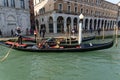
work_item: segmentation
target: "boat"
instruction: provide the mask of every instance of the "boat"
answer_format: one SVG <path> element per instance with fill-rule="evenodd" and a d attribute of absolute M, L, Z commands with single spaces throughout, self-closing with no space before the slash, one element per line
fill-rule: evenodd
<path fill-rule="evenodd" d="M 66 41 L 66 39 L 62 37 L 60 38 L 46 38 L 41 40 L 45 40 L 49 43 L 56 43 L 56 40 L 59 40 L 61 44 L 68 43 L 70 43 L 70 40 L 68 38 Z M 34 43 L 36 42 L 34 38 L 26 37 L 27 36 L 22 36 L 22 40 L 25 41 L 35 42 Z M 95 39 L 95 36 L 92 36 L 88 37 L 83 37 L 82 42 L 89 41 Z M 72 40 L 71 38 L 71 43 L 78 43 L 78 40 L 73 38 Z"/>
<path fill-rule="evenodd" d="M 0 44 L 11 48 L 11 47 L 16 50 L 22 51 L 33 52 L 82 52 L 93 51 L 106 49 L 111 48 L 114 44 L 114 40 L 110 41 L 109 42 L 96 44 L 92 43 L 85 43 L 87 44 L 83 43 L 85 44 L 81 43 L 80 45 L 78 44 L 76 45 L 72 44 L 73 45 L 68 44 L 64 44 L 60 45 L 62 44 L 54 46 L 50 46 L 46 48 L 39 48 L 34 44 L 19 44 L 15 42 L 9 42 L 11 41 L 7 42 L 2 42 L 1 40 Z"/>

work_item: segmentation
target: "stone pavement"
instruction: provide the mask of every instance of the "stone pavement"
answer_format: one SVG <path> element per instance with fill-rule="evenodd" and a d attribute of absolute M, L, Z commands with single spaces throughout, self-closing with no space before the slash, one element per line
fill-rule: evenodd
<path fill-rule="evenodd" d="M 45 37 L 63 37 L 70 36 L 65 34 L 66 33 L 47 33 L 46 32 Z M 83 35 L 84 37 L 96 35 L 96 36 L 103 36 L 103 32 L 101 31 L 100 35 L 98 35 L 98 33 L 99 32 L 95 31 L 91 33 L 90 32 L 82 33 L 82 37 Z M 113 31 L 104 31 L 104 36 L 107 36 L 115 34 L 115 32 Z M 16 37 L 2 37 L 1 39 L 0 37 L 0 41 L 3 40 L 16 39 L 18 38 Z M 118 35 L 120 35 L 120 29 L 118 32 Z M 33 37 L 34 39 L 34 35 L 30 36 L 28 37 Z M 78 36 L 78 34 L 75 34 L 73 35 Z M 72 34 L 71 35 L 72 37 Z"/>

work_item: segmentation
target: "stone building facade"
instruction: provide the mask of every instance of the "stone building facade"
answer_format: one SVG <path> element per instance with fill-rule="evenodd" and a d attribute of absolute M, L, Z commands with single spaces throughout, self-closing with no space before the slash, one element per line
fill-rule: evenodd
<path fill-rule="evenodd" d="M 2 32 L 3 36 L 9 36 L 11 35 L 11 31 L 13 28 L 14 33 L 16 28 L 16 27 L 20 27 L 22 31 L 22 34 L 25 34 L 26 32 L 27 27 L 29 30 L 30 26 L 30 20 L 29 5 L 29 0 L 0 0 L 0 28 Z"/>
<path fill-rule="evenodd" d="M 99 28 L 104 28 L 105 30 L 109 30 L 114 29 L 114 25 L 116 24 L 118 10 L 118 6 L 117 5 L 104 0 L 47 0 L 34 0 L 34 11 L 36 19 L 39 23 L 38 27 L 39 26 L 40 28 L 38 29 L 43 29 L 41 28 L 45 27 L 47 32 L 50 33 L 59 33 L 67 31 L 65 30 L 75 29 L 76 31 L 78 30 L 79 20 L 79 15 L 82 13 L 84 15 L 83 24 L 83 29 L 86 30 L 97 30 Z M 40 8 L 38 7 L 45 1 L 47 1 L 46 5 L 44 7 Z M 119 22 L 119 28 L 120 26 L 120 20 Z"/>

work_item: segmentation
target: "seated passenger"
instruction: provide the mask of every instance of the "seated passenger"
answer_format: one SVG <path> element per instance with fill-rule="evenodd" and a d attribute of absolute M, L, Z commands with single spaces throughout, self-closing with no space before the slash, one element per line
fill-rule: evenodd
<path fill-rule="evenodd" d="M 38 47 L 43 49 L 48 48 L 49 48 L 49 47 L 48 43 L 39 43 Z"/>

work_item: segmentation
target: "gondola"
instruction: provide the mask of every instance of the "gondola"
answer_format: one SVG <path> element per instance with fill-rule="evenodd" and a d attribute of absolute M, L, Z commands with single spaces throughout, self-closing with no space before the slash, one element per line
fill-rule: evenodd
<path fill-rule="evenodd" d="M 42 40 L 45 40 L 49 43 L 55 43 L 57 41 L 55 40 L 60 40 L 61 45 L 62 44 L 67 43 L 69 43 L 70 41 L 68 38 L 67 40 L 64 38 L 46 38 Z M 23 41 L 28 41 L 36 43 L 34 42 L 36 42 L 34 38 L 26 37 L 27 36 L 22 36 Z M 88 37 L 83 37 L 82 42 L 89 41 L 95 39 L 95 36 L 92 36 Z M 72 39 L 71 38 L 71 43 L 78 43 L 78 40 L 74 39 Z"/>
<path fill-rule="evenodd" d="M 0 44 L 8 47 L 12 47 L 13 49 L 21 51 L 36 52 L 82 52 L 93 51 L 98 50 L 107 49 L 112 47 L 114 43 L 114 40 L 112 40 L 112 41 L 104 43 L 95 44 L 91 43 L 85 43 L 87 44 L 84 43 L 83 45 L 83 43 L 79 45 L 73 45 L 75 44 L 69 45 L 70 44 L 59 45 L 59 47 L 52 46 L 45 48 L 39 48 L 35 46 L 37 45 L 29 44 L 20 44 L 12 42 L 10 44 L 5 42 L 0 42 Z M 57 44 L 56 46 L 58 46 Z"/>

